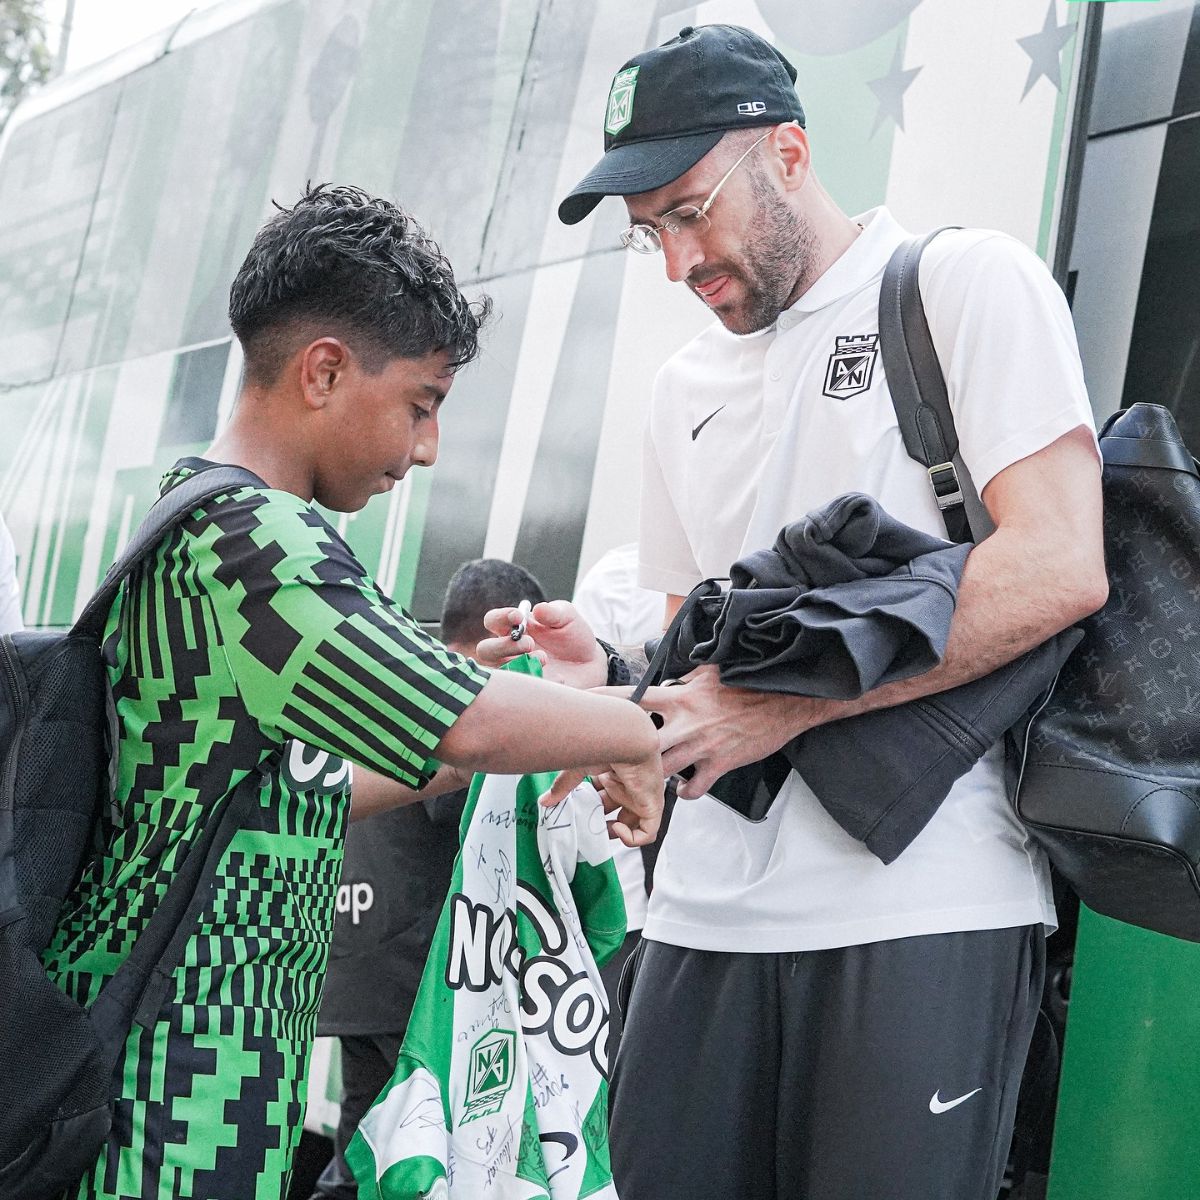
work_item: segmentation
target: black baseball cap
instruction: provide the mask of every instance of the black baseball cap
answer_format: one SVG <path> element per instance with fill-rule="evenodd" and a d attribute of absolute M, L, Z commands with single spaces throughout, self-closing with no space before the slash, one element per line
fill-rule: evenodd
<path fill-rule="evenodd" d="M 629 59 L 614 77 L 607 102 L 604 129 L 604 156 L 561 203 L 557 213 L 564 224 L 576 224 L 590 213 L 604 195 L 632 195 L 654 190 L 680 177 L 708 153 L 728 130 L 796 121 L 803 128 L 806 118 L 794 88 L 797 71 L 774 47 L 743 27 L 718 24 L 683 28 L 678 36 L 658 47 Z"/>

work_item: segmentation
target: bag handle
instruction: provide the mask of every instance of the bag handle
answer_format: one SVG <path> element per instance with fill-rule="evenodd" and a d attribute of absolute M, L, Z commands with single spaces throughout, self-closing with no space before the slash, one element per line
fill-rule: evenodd
<path fill-rule="evenodd" d="M 926 247 L 937 235 L 958 226 L 947 226 L 903 242 L 892 255 L 882 277 L 878 315 L 881 350 L 888 386 L 908 455 L 926 467 L 937 504 L 951 539 L 956 542 L 976 541 L 967 509 L 968 492 L 974 495 L 968 473 L 954 462 L 959 446 L 945 381 L 931 336 L 919 288 L 919 262 Z"/>
<path fill-rule="evenodd" d="M 706 579 L 697 584 L 683 601 L 671 623 L 659 640 L 645 672 L 628 699 L 639 704 L 648 687 L 659 684 L 666 668 L 675 653 L 682 630 L 691 618 L 692 612 L 701 600 L 719 593 L 721 589 L 717 579 Z"/>
<path fill-rule="evenodd" d="M 73 634 L 100 638 L 111 607 L 122 584 L 169 532 L 211 499 L 243 487 L 267 487 L 258 476 L 243 467 L 220 465 L 201 469 L 172 488 L 153 505 L 126 547 L 109 569 L 96 592 L 88 602 L 73 628 Z"/>

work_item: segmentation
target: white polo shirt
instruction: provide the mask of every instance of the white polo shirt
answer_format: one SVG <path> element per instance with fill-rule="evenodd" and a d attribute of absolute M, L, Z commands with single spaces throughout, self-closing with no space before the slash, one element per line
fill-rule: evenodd
<path fill-rule="evenodd" d="M 656 380 L 645 446 L 639 582 L 645 587 L 683 596 L 703 578 L 723 576 L 742 553 L 771 545 L 780 528 L 846 491 L 868 492 L 896 518 L 944 538 L 945 529 L 924 468 L 906 454 L 878 352 L 877 304 L 882 273 L 891 253 L 907 235 L 885 209 L 857 217 L 865 232 L 768 331 L 737 337 L 716 321 L 668 361 Z M 658 864 L 645 935 L 668 943 L 710 950 L 776 952 L 827 948 L 918 935 L 1055 922 L 1046 861 L 1014 816 L 1004 788 L 1002 751 L 998 746 L 956 784 L 929 824 L 895 862 L 885 866 L 834 822 L 794 771 L 764 818 L 754 823 L 711 797 L 678 802 Z M 922 295 L 947 384 L 964 460 L 980 492 L 1005 467 L 1040 450 L 1073 428 L 1093 425 L 1069 309 L 1044 264 L 1018 241 L 994 231 L 942 233 L 926 250 L 919 273 Z"/>

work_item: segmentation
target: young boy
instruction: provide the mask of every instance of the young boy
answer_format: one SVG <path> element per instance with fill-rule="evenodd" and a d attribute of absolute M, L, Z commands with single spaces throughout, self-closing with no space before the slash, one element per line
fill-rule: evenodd
<path fill-rule="evenodd" d="M 182 460 L 164 479 L 164 489 L 213 462 L 241 465 L 263 481 L 207 503 L 165 541 L 112 607 L 104 647 L 115 717 L 114 789 L 102 848 L 65 907 L 46 962 L 65 991 L 86 1004 L 123 961 L 214 805 L 252 771 L 261 773 L 260 805 L 222 857 L 211 898 L 153 1025 L 133 1028 L 116 1071 L 119 1098 L 106 1148 L 77 1194 L 123 1200 L 177 1197 L 276 1200 L 283 1193 L 303 1116 L 306 1068 L 326 964 L 349 800 L 345 760 L 355 764 L 355 808 L 376 809 L 415 798 L 442 764 L 505 774 L 574 767 L 606 772 L 607 802 L 623 809 L 614 828 L 631 845 L 654 837 L 663 783 L 654 727 L 634 705 L 529 678 L 484 671 L 427 635 L 377 586 L 312 503 L 352 512 L 438 453 L 438 412 L 459 366 L 473 358 L 488 305 L 468 305 L 439 249 L 401 209 L 354 189 L 318 187 L 264 225 L 231 288 L 230 320 L 245 355 L 245 378 L 234 416 L 202 460 Z M 562 796 L 580 776 L 576 770 L 554 786 Z M 443 771 L 446 789 L 462 781 Z"/>

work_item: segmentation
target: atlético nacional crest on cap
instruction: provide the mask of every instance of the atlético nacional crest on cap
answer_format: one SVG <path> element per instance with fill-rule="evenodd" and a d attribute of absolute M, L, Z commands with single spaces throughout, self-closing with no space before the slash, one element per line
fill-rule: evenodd
<path fill-rule="evenodd" d="M 631 122 L 633 103 L 640 66 L 635 66 L 618 72 L 613 81 L 609 95 L 604 129 L 609 134 L 615 136 Z"/>
<path fill-rule="evenodd" d="M 855 336 L 838 336 L 835 340 L 835 349 L 828 361 L 823 394 L 834 399 L 847 399 L 869 390 L 878 350 L 879 334 Z"/>

